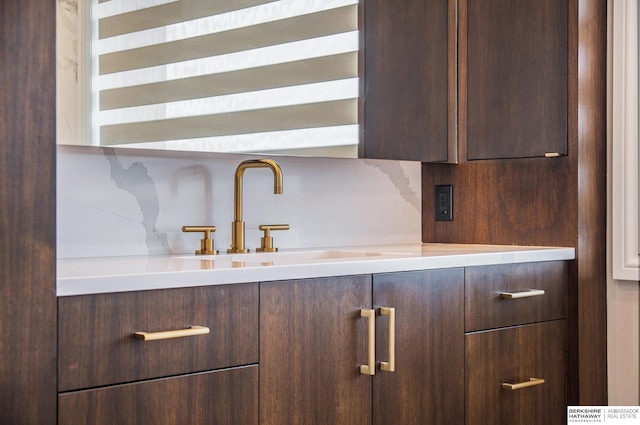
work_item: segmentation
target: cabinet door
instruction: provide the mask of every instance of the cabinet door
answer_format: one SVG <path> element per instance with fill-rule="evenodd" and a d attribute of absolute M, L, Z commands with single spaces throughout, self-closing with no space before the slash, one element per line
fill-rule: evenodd
<path fill-rule="evenodd" d="M 245 367 L 141 382 L 67 393 L 59 395 L 59 425 L 141 425 L 145 424 L 162 425 L 187 424 L 192 425 L 226 424 L 243 425 L 258 425 L 258 366 Z"/>
<path fill-rule="evenodd" d="M 329 425 L 371 425 L 371 377 L 360 373 L 359 365 L 366 363 L 367 321 L 360 317 L 360 310 L 371 308 L 371 280 L 370 275 L 275 282 L 261 284 L 260 295 L 260 423 L 264 425 L 300 424 Z"/>
<path fill-rule="evenodd" d="M 568 132 L 568 71 L 569 9 L 568 0 L 460 0 L 461 22 L 460 66 L 461 72 L 460 88 L 461 139 L 466 138 L 468 160 L 500 158 L 541 157 L 548 153 L 567 154 Z M 466 88 L 463 82 L 466 70 Z"/>
<path fill-rule="evenodd" d="M 466 332 L 559 319 L 565 318 L 565 296 L 568 264 L 563 261 L 511 264 L 470 267 L 465 270 L 465 304 Z"/>
<path fill-rule="evenodd" d="M 466 425 L 507 424 L 530 425 L 560 425 L 566 423 L 565 392 L 564 320 L 557 320 L 536 324 L 473 333 L 466 335 L 466 376 L 467 394 Z M 544 380 L 543 384 L 514 389 L 503 388 L 503 384 L 515 384 L 531 382 L 541 382 L 540 378 Z"/>
<path fill-rule="evenodd" d="M 382 274 L 373 276 L 374 307 L 395 307 L 395 372 L 377 370 L 373 382 L 374 425 L 411 424 L 455 425 L 464 423 L 464 303 L 464 273 L 462 269 L 455 269 Z M 383 362 L 387 359 L 389 331 L 386 318 L 382 316 L 377 319 L 377 359 Z"/>
<path fill-rule="evenodd" d="M 456 161 L 448 156 L 449 137 L 455 145 L 455 100 L 449 102 L 450 94 L 454 94 L 455 70 L 455 13 L 450 14 L 450 10 L 455 10 L 455 0 L 407 0 L 403 1 L 367 0 L 364 4 L 365 17 L 364 32 L 364 78 L 365 82 L 364 99 L 364 157 L 369 158 L 432 161 Z"/>
<path fill-rule="evenodd" d="M 64 391 L 101 386 L 257 363 L 258 359 L 258 284 L 238 284 L 200 287 L 62 297 L 59 301 L 59 390 Z M 210 328 L 210 333 L 204 335 L 148 341 L 133 338 L 135 332 L 154 332 L 184 329 L 192 326 L 205 326 Z"/>

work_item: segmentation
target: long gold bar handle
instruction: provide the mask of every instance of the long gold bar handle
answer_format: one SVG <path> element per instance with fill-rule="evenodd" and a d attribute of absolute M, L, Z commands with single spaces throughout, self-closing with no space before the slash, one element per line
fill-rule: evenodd
<path fill-rule="evenodd" d="M 395 372 L 395 308 L 383 307 L 381 309 L 381 315 L 388 316 L 388 362 L 380 362 L 380 368 L 382 371 Z"/>
<path fill-rule="evenodd" d="M 531 289 L 519 291 L 503 291 L 499 294 L 504 298 L 512 299 L 532 297 L 536 296 L 540 296 L 545 294 L 545 290 Z"/>
<path fill-rule="evenodd" d="M 146 341 L 161 340 L 175 338 L 184 337 L 207 334 L 211 331 L 208 327 L 200 326 L 192 326 L 186 329 L 173 330 L 157 332 L 134 332 L 134 338 Z"/>
<path fill-rule="evenodd" d="M 530 378 L 530 380 L 528 381 L 523 382 L 514 384 L 508 383 L 502 383 L 502 388 L 512 390 L 517 390 L 533 386 L 540 385 L 545 383 L 545 380 L 540 378 Z"/>
<path fill-rule="evenodd" d="M 361 309 L 360 316 L 368 319 L 368 336 L 367 340 L 368 345 L 367 350 L 367 364 L 360 366 L 360 373 L 367 375 L 375 375 L 375 310 L 369 309 Z"/>

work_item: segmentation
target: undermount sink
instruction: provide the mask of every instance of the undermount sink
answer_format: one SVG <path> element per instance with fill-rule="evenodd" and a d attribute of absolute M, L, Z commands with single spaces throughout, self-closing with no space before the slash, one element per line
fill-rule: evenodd
<path fill-rule="evenodd" d="M 181 256 L 176 258 L 180 259 L 201 260 L 211 260 L 223 262 L 254 263 L 258 264 L 267 263 L 279 264 L 296 263 L 314 261 L 340 261 L 368 259 L 381 259 L 387 257 L 397 257 L 403 254 L 371 251 L 345 250 L 313 250 L 311 251 L 295 251 L 273 252 L 261 252 L 241 254 L 233 254 Z"/>

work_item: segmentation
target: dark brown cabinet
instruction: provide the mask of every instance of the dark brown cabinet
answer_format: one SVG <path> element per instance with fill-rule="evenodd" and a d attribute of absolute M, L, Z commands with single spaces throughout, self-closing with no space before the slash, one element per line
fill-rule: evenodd
<path fill-rule="evenodd" d="M 463 269 L 438 270 L 379 274 L 373 276 L 373 306 L 377 310 L 383 307 L 395 308 L 395 331 L 388 330 L 388 318 L 380 316 L 377 322 L 376 355 L 382 361 L 388 360 L 389 334 L 395 332 L 395 372 L 387 372 L 378 370 L 373 378 L 374 425 L 416 424 L 455 425 L 464 423 L 464 412 L 460 407 L 464 405 L 464 291 L 463 287 L 464 273 Z"/>
<path fill-rule="evenodd" d="M 531 157 L 543 157 L 547 154 L 568 155 L 569 56 L 570 10 L 568 0 L 459 0 L 460 21 L 459 34 L 460 135 L 461 143 L 466 145 L 466 158 L 470 160 Z"/>
<path fill-rule="evenodd" d="M 467 333 L 465 337 L 466 425 L 497 424 L 550 425 L 566 423 L 566 376 L 564 307 L 567 275 L 567 265 L 563 262 L 545 262 L 476 267 L 466 268 L 465 297 L 466 323 Z"/>
<path fill-rule="evenodd" d="M 409 423 L 462 424 L 464 419 L 461 407 L 464 403 L 464 346 L 463 269 L 384 274 L 371 276 L 353 276 L 267 283 L 261 285 L 260 424 L 390 424 Z M 374 376 L 361 373 L 361 365 L 373 366 Z M 368 353 L 375 347 L 374 365 L 369 363 Z M 393 371 L 382 370 L 381 362 L 388 362 Z M 370 318 L 361 317 L 364 310 L 374 313 Z M 393 310 L 392 314 L 382 315 L 384 309 Z M 368 333 L 373 325 L 375 336 Z"/>
<path fill-rule="evenodd" d="M 544 262 L 470 267 L 465 270 L 465 306 L 466 324 L 465 328 L 466 332 L 560 319 L 565 317 L 565 295 L 567 271 L 565 262 Z"/>
<path fill-rule="evenodd" d="M 466 393 L 467 403 L 466 411 L 467 425 L 505 424 L 532 425 L 560 425 L 566 423 L 564 342 L 564 319 L 549 322 L 511 327 L 499 330 L 474 332 L 466 336 L 466 363 L 465 367 L 467 379 Z"/>
<path fill-rule="evenodd" d="M 563 423 L 565 404 L 564 313 L 567 266 L 566 262 L 542 262 L 374 274 L 67 297 L 59 298 L 59 374 L 58 421 L 60 425 L 170 423 L 207 424 L 211 423 L 248 424 L 380 425 L 425 423 L 448 425 L 503 424 L 512 423 L 536 425 Z M 167 338 L 165 331 L 174 336 L 195 326 L 208 327 L 209 334 Z M 133 337 L 142 330 L 150 340 Z"/>
<path fill-rule="evenodd" d="M 264 425 L 295 424 L 360 425 L 371 424 L 371 382 L 369 376 L 360 374 L 359 365 L 366 362 L 367 324 L 360 316 L 360 310 L 371 307 L 371 277 L 367 275 L 262 283 L 260 290 L 260 423 Z"/>
<path fill-rule="evenodd" d="M 258 412 L 258 284 L 244 284 L 63 297 L 59 298 L 59 354 L 58 359 L 59 421 L 60 425 L 77 424 L 166 424 L 182 422 L 191 424 L 232 423 L 242 425 L 256 424 Z"/>
<path fill-rule="evenodd" d="M 256 425 L 258 421 L 258 366 L 250 366 L 181 376 L 65 393 L 59 396 L 59 425 L 136 425 L 145 424 L 162 425 L 191 424 L 198 425 L 221 424 Z"/>
<path fill-rule="evenodd" d="M 397 3 L 380 0 L 369 0 L 364 3 L 363 115 L 364 157 L 432 162 L 452 162 L 471 160 L 561 156 L 568 155 L 570 78 L 573 64 L 572 33 L 575 27 L 575 11 L 567 0 L 414 0 Z"/>
<path fill-rule="evenodd" d="M 455 161 L 455 149 L 450 153 L 449 146 L 455 146 L 456 135 L 455 84 L 455 0 L 413 0 L 398 2 L 383 0 L 367 0 L 363 2 L 364 12 L 364 94 L 364 113 L 361 117 L 364 136 L 364 157 L 369 158 L 438 162 Z"/>

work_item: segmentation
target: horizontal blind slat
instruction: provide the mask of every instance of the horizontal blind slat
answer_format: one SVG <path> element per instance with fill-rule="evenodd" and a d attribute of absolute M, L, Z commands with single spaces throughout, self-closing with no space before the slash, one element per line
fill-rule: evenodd
<path fill-rule="evenodd" d="M 244 28 L 168 42 L 157 40 L 157 44 L 110 53 L 100 55 L 99 73 L 100 75 L 185 61 L 276 45 L 352 31 L 356 29 L 353 14 L 357 14 L 357 9 L 353 5 L 348 7 L 321 12 Z"/>
<path fill-rule="evenodd" d="M 193 60 L 99 76 L 95 80 L 95 87 L 98 91 L 166 81 L 174 79 L 187 78 L 212 74 L 236 71 L 252 68 L 334 55 L 344 53 L 358 51 L 358 32 L 350 32 L 281 45 L 273 46 L 242 52 L 219 56 Z"/>
<path fill-rule="evenodd" d="M 161 103 L 261 90 L 357 77 L 357 53 L 347 53 L 335 55 L 236 71 L 167 81 L 102 91 L 100 97 L 100 110 L 105 110 Z"/>
<path fill-rule="evenodd" d="M 254 133 L 353 124 L 357 123 L 357 100 L 342 100 L 338 101 L 255 110 L 153 121 L 100 126 L 101 145 L 127 144 L 152 141 L 163 141 L 179 139 Z"/>
<path fill-rule="evenodd" d="M 358 99 L 358 79 L 353 78 L 296 86 L 290 86 L 259 91 L 238 93 L 213 97 L 187 100 L 103 111 L 98 114 L 101 124 L 106 125 L 140 121 L 151 121 L 202 115 L 218 114 L 249 110 L 274 108 L 300 104 L 317 103 L 345 99 Z"/>
<path fill-rule="evenodd" d="M 263 152 L 268 151 L 272 153 L 294 151 L 298 153 L 327 156 L 348 156 L 353 157 L 357 152 L 353 140 L 357 139 L 359 130 L 358 124 L 338 126 L 310 128 L 234 135 L 163 141 L 139 142 L 135 144 L 135 148 L 171 150 L 179 150 L 213 152 Z M 114 147 L 128 146 L 127 144 L 119 145 L 114 143 Z"/>
<path fill-rule="evenodd" d="M 182 0 L 157 5 L 153 4 L 151 6 L 118 14 L 113 11 L 111 16 L 99 19 L 99 38 L 101 39 L 169 25 L 250 7 L 276 1 L 275 0 Z"/>

